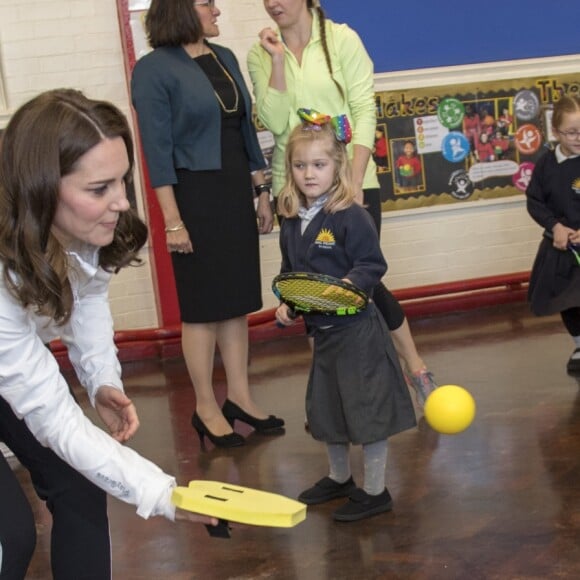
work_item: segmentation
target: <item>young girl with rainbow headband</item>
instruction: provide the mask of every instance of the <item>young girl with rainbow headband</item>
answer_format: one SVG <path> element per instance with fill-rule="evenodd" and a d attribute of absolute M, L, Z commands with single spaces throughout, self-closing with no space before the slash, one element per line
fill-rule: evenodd
<path fill-rule="evenodd" d="M 385 485 L 388 437 L 415 425 L 414 410 L 397 355 L 384 320 L 372 302 L 367 309 L 353 316 L 303 315 L 309 334 L 313 339 L 314 351 L 306 398 L 307 419 L 312 437 L 327 444 L 330 470 L 328 475 L 300 494 L 298 499 L 307 504 L 318 504 L 347 496 L 349 500 L 332 514 L 337 521 L 353 521 L 391 510 L 393 501 Z M 355 193 L 345 145 L 350 138 L 350 125 L 345 115 L 332 118 L 312 110 L 299 109 L 302 123 L 291 132 L 286 152 L 286 181 L 278 200 L 278 211 L 284 218 L 281 229 L 282 272 L 303 271 L 330 275 L 350 282 L 371 295 L 387 268 L 381 251 L 375 227 L 367 211 L 355 202 Z M 358 489 L 352 477 L 349 461 L 350 444 L 362 445 L 364 457 L 364 486 Z M 277 322 L 290 326 L 294 321 L 286 304 L 281 304 L 276 313 Z"/>
<path fill-rule="evenodd" d="M 301 123 L 295 111 L 306 103 L 332 116 L 347 115 L 352 126 L 352 140 L 347 147 L 357 202 L 363 204 L 372 217 L 379 237 L 381 233 L 381 194 L 372 153 L 377 125 L 373 64 L 362 41 L 356 32 L 346 24 L 335 22 L 327 18 L 319 0 L 286 0 L 279 2 L 264 0 L 265 10 L 277 26 L 260 30 L 259 38 L 248 54 L 247 63 L 254 90 L 256 112 L 260 121 L 274 136 L 274 146 L 272 157 L 272 193 L 277 198 L 285 180 L 284 158 L 288 139 L 293 128 Z M 400 304 L 392 293 L 381 282 L 374 291 L 374 301 L 384 318 L 391 333 L 397 351 L 403 362 L 406 380 L 415 393 L 418 410 L 422 410 L 426 398 L 437 386 L 433 375 L 418 352 L 409 323 Z"/>

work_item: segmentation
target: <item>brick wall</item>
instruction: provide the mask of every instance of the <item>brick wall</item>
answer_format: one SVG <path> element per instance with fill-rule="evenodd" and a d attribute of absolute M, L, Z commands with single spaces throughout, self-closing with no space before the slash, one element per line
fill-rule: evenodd
<path fill-rule="evenodd" d="M 40 91 L 63 86 L 78 88 L 90 96 L 110 100 L 128 114 L 130 108 L 125 77 L 115 0 L 0 0 L 0 50 L 8 109 L 13 110 Z M 382 244 L 389 266 L 386 283 L 392 289 L 526 270 L 530 268 L 539 237 L 538 229 L 527 216 L 522 195 L 493 202 L 469 202 L 452 206 L 393 212 L 383 215 Z M 525 68 L 525 73 L 570 72 L 580 69 L 577 56 L 526 63 L 511 63 L 445 70 L 413 71 L 391 75 L 377 75 L 377 88 L 381 90 L 457 82 L 469 82 L 470 78 L 485 80 L 514 76 Z M 111 290 L 112 307 L 117 329 L 150 328 L 158 325 L 152 287 L 150 267 L 132 268 L 115 277 Z M 261 0 L 241 0 L 236 2 L 217 4 L 224 10 L 219 19 L 221 30 L 220 42 L 232 48 L 236 53 L 244 70 L 246 53 L 262 27 L 269 24 Z M 261 238 L 264 307 L 272 307 L 276 302 L 269 289 L 271 280 L 279 268 L 278 236 L 274 233 Z M 0 123 L 8 116 L 0 110 Z M 150 255 L 146 248 L 144 258 Z"/>

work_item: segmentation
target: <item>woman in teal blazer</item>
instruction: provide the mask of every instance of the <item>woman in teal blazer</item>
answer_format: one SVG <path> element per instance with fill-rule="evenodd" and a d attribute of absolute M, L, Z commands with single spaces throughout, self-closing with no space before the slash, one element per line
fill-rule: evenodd
<path fill-rule="evenodd" d="M 258 234 L 272 231 L 273 218 L 269 202 L 269 188 L 264 185 L 264 160 L 251 119 L 251 100 L 235 57 L 230 50 L 206 41 L 220 33 L 216 22 L 220 12 L 212 1 L 152 0 L 145 22 L 150 44 L 154 50 L 138 61 L 132 74 L 131 89 L 151 184 L 155 190 L 165 222 L 167 249 L 171 252 L 182 323 L 182 349 L 196 395 L 196 408 L 191 422 L 203 442 L 206 435 L 216 446 L 227 447 L 244 445 L 244 438 L 232 430 L 236 419 L 246 422 L 260 432 L 280 432 L 284 421 L 263 412 L 250 395 L 247 370 L 248 352 L 247 314 L 262 307 Z M 220 350 L 227 377 L 227 400 L 220 410 L 213 391 L 212 377 L 216 344 Z"/>

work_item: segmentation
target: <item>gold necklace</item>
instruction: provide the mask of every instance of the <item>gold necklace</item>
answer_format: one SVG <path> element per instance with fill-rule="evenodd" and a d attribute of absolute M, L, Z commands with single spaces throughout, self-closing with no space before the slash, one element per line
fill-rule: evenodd
<path fill-rule="evenodd" d="M 235 102 L 233 108 L 229 109 L 226 107 L 224 103 L 215 89 L 214 88 L 214 93 L 222 109 L 226 113 L 235 113 L 238 109 L 239 99 L 239 95 L 237 87 L 235 82 L 225 67 L 221 63 L 217 57 L 211 49 L 210 53 L 232 85 L 235 96 Z"/>

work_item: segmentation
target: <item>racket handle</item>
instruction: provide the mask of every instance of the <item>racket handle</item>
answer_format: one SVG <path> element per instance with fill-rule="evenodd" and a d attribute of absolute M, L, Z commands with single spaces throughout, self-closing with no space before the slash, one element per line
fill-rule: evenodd
<path fill-rule="evenodd" d="M 289 307 L 287 313 L 289 318 L 294 319 L 295 319 L 299 316 L 297 312 Z M 285 325 L 278 321 L 276 321 L 276 326 L 281 329 L 286 328 L 286 325 Z"/>
<path fill-rule="evenodd" d="M 225 539 L 230 539 L 230 529 L 228 521 L 223 519 L 219 519 L 217 525 L 206 524 L 205 526 L 210 536 L 213 537 Z"/>

